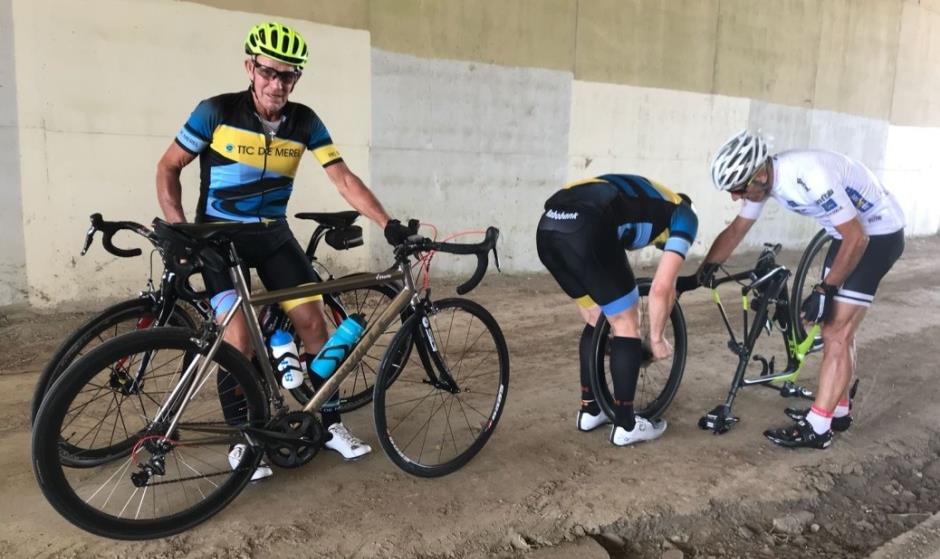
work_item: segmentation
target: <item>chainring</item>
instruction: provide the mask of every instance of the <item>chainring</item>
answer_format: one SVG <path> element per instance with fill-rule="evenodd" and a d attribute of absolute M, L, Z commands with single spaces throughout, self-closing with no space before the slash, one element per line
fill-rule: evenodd
<path fill-rule="evenodd" d="M 282 468 L 295 468 L 307 464 L 318 452 L 323 445 L 325 437 L 325 431 L 319 419 L 312 414 L 300 411 L 294 411 L 286 414 L 277 419 L 269 425 L 267 429 L 298 437 L 296 441 L 275 443 L 268 443 L 266 450 L 266 456 L 271 463 Z"/>

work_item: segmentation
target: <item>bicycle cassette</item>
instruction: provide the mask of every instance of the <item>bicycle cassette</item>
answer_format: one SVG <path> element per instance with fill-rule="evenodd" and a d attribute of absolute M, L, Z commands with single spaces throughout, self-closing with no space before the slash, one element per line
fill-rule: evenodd
<path fill-rule="evenodd" d="M 269 441 L 266 450 L 267 459 L 273 464 L 282 468 L 295 468 L 307 464 L 318 453 L 324 442 L 325 436 L 325 431 L 320 421 L 314 415 L 300 411 L 295 411 L 286 414 L 272 422 L 267 429 L 271 431 L 281 432 L 292 439 L 278 442 Z"/>

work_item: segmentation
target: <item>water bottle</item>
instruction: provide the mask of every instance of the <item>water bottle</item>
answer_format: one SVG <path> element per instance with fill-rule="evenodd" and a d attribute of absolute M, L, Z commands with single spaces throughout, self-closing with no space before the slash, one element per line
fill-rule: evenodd
<path fill-rule="evenodd" d="M 352 314 L 339 325 L 334 333 L 321 349 L 315 358 L 311 366 L 312 371 L 323 380 L 330 377 L 349 353 L 352 348 L 358 341 L 364 331 L 365 323 L 364 317 L 359 314 Z"/>
<path fill-rule="evenodd" d="M 297 388 L 302 384 L 304 379 L 303 370 L 300 365 L 298 355 L 298 351 L 291 335 L 283 330 L 277 329 L 271 337 L 270 342 L 271 351 L 277 367 L 278 372 L 281 374 L 281 384 L 286 389 L 293 389 Z"/>

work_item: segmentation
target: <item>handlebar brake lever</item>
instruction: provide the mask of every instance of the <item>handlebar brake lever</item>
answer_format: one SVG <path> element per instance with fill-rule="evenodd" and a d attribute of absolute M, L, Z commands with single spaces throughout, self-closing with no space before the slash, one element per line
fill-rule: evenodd
<path fill-rule="evenodd" d="M 93 241 L 94 235 L 98 230 L 93 224 L 86 233 L 84 243 L 80 253 L 81 257 L 85 255 L 90 247 Z"/>
<path fill-rule="evenodd" d="M 86 234 L 84 244 L 80 254 L 84 256 L 91 245 L 93 241 L 94 235 L 97 231 L 101 230 L 101 226 L 103 219 L 101 214 L 96 212 L 89 216 L 91 224 Z"/>

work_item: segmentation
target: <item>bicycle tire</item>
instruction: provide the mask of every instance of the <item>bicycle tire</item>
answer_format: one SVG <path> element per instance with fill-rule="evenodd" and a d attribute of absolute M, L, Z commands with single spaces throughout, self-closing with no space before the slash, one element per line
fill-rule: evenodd
<path fill-rule="evenodd" d="M 97 375 L 125 356 L 147 353 L 159 356 L 161 351 L 204 356 L 209 347 L 200 347 L 196 333 L 182 328 L 159 328 L 129 333 L 108 341 L 73 363 L 51 388 L 37 415 L 32 438 L 32 458 L 35 476 L 45 497 L 62 516 L 81 529 L 108 538 L 133 540 L 166 537 L 186 530 L 206 520 L 233 500 L 249 481 L 264 452 L 248 440 L 243 431 L 235 431 L 221 440 L 213 439 L 214 449 L 196 458 L 197 450 L 210 445 L 206 436 L 209 415 L 200 406 L 212 407 L 214 401 L 223 416 L 216 384 L 203 383 L 188 403 L 174 439 L 164 439 L 171 450 L 166 451 L 165 471 L 154 483 L 146 483 L 137 503 L 139 489 L 130 479 L 131 466 L 145 452 L 154 452 L 146 443 L 150 439 L 161 439 L 159 428 L 148 417 L 140 420 L 146 427 L 138 430 L 137 454 L 128 449 L 99 464 L 99 470 L 67 468 L 59 460 L 60 440 L 69 440 L 63 431 L 77 430 L 75 413 L 69 414 L 72 404 L 94 384 Z M 268 416 L 266 400 L 250 363 L 233 347 L 223 343 L 213 360 L 216 365 L 209 372 L 230 375 L 232 394 L 244 394 L 244 416 L 239 416 L 239 424 L 264 424 Z M 175 484 L 170 479 L 174 465 L 178 479 L 174 480 L 185 493 L 178 512 L 160 514 L 174 502 L 159 488 Z M 229 439 L 246 443 L 246 452 L 235 469 L 228 463 Z M 89 424 L 93 425 L 98 417 L 89 410 L 104 407 L 94 397 L 76 408 L 78 414 L 90 412 Z M 193 477 L 192 472 L 199 473 L 211 466 L 220 471 Z M 225 480 L 200 484 L 198 480 L 226 476 Z M 106 480 L 92 495 L 85 496 L 102 479 Z M 204 439 L 191 438 L 188 433 L 201 433 Z M 189 363 L 184 356 L 177 367 L 184 367 Z M 228 419 L 218 420 L 213 425 L 227 425 Z M 203 500 L 191 504 L 192 498 L 203 496 Z M 129 496 L 120 510 L 121 501 L 129 491 Z M 140 518 L 142 512 L 151 516 L 146 519 Z M 115 471 L 109 478 L 107 467 Z M 152 363 L 162 362 L 155 357 Z"/>
<path fill-rule="evenodd" d="M 155 304 L 150 298 L 141 297 L 117 303 L 107 308 L 88 320 L 71 333 L 57 348 L 41 372 L 35 386 L 30 408 L 30 422 L 34 421 L 45 394 L 63 372 L 74 361 L 92 348 L 92 344 L 97 341 L 103 342 L 118 335 L 120 326 L 124 323 L 133 323 L 137 327 L 142 319 L 154 316 Z M 193 329 L 196 325 L 190 313 L 177 304 L 169 317 L 168 325 Z"/>
<path fill-rule="evenodd" d="M 667 370 L 663 362 L 654 362 L 641 366 L 634 403 L 635 414 L 651 420 L 660 417 L 670 405 L 676 394 L 683 375 L 687 354 L 687 333 L 684 315 L 677 299 L 670 314 L 670 319 L 665 336 L 669 339 L 669 326 L 672 331 L 673 356 Z M 596 326 L 592 342 L 593 353 L 591 381 L 596 400 L 603 411 L 610 418 L 614 417 L 612 386 L 609 379 L 607 361 L 610 326 L 602 313 Z M 648 343 L 649 328 L 646 319 L 648 312 L 642 312 L 646 305 L 645 301 L 652 283 L 649 278 L 639 278 L 637 282 L 640 298 L 638 302 L 641 312 L 641 337 Z"/>
<path fill-rule="evenodd" d="M 828 249 L 834 239 L 824 230 L 820 230 L 813 237 L 802 254 L 794 276 L 790 300 L 790 319 L 794 327 L 799 342 L 807 337 L 807 330 L 800 316 L 801 306 L 806 293 L 816 284 L 823 280 L 824 264 Z M 813 345 L 813 351 L 816 351 L 822 347 L 821 333 Z"/>
<path fill-rule="evenodd" d="M 347 413 L 363 407 L 372 401 L 374 383 L 385 351 L 397 331 L 393 325 L 370 349 L 351 374 L 344 379 L 339 388 L 340 397 L 336 409 L 339 413 Z M 388 284 L 383 284 L 343 292 L 324 295 L 325 310 L 329 321 L 334 328 L 352 313 L 363 314 L 367 324 L 379 315 L 400 290 Z M 315 390 L 308 381 L 297 388 L 291 390 L 291 394 L 303 406 L 313 397 Z M 293 334 L 293 328 L 288 319 L 284 324 Z M 406 354 L 399 357 L 399 363 L 408 358 Z M 407 314 L 402 312 L 402 323 Z M 410 350 L 410 346 L 405 349 Z"/>
<path fill-rule="evenodd" d="M 494 431 L 506 403 L 509 379 L 509 356 L 507 344 L 498 323 L 484 307 L 468 299 L 450 298 L 434 302 L 431 316 L 420 310 L 409 317 L 388 348 L 375 385 L 374 418 L 378 440 L 389 458 L 404 471 L 419 477 L 438 477 L 457 471 L 479 453 Z M 428 373 L 422 359 L 408 360 L 398 366 L 395 356 L 405 344 L 426 344 L 425 351 L 432 358 L 434 370 Z M 442 411 L 447 426 L 440 429 L 440 443 L 436 445 L 437 433 L 428 454 L 424 453 L 431 430 L 431 420 Z M 433 383 L 440 378 L 443 369 L 455 380 L 455 393 Z M 421 403 L 431 403 L 431 412 L 423 424 L 424 410 L 419 417 L 412 414 Z M 402 429 L 410 425 L 417 425 L 417 432 L 409 439 Z M 462 336 L 465 342 L 474 340 L 462 350 L 449 351 L 458 345 Z M 460 442 L 470 439 L 465 448 L 458 448 L 458 435 L 455 430 L 460 431 Z M 416 457 L 413 444 L 420 435 L 422 439 Z M 459 424 L 451 424 L 451 413 Z M 443 460 L 444 450 L 448 449 L 448 458 Z M 432 331 L 432 337 L 427 337 L 426 330 Z M 431 461 L 435 452 L 438 461 Z M 465 423 L 466 435 L 462 431 Z"/>

